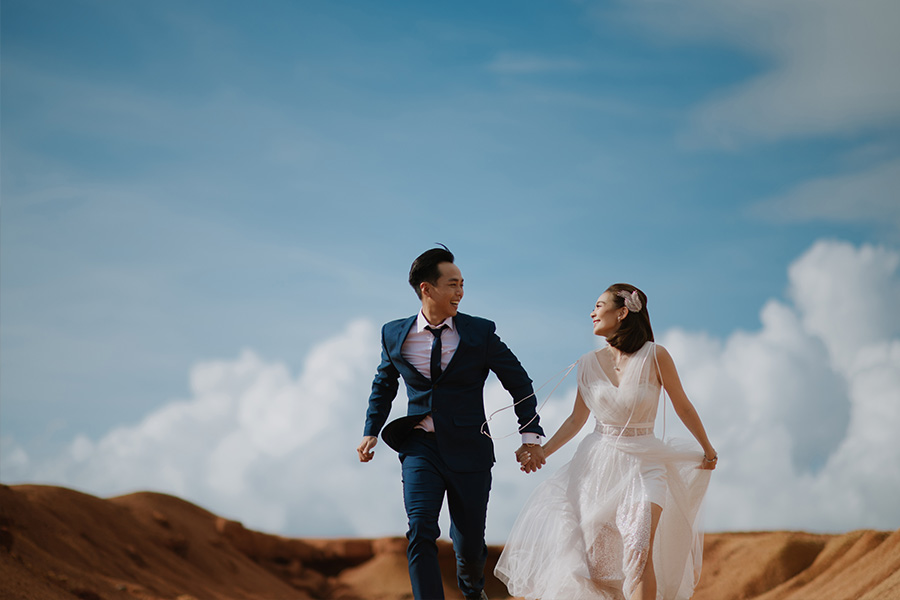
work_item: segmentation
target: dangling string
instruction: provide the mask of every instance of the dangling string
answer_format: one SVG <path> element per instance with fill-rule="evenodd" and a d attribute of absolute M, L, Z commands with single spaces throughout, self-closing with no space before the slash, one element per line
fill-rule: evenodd
<path fill-rule="evenodd" d="M 524 397 L 510 405 L 503 407 L 491 413 L 481 427 L 481 433 L 493 440 L 501 440 L 520 433 L 538 417 L 539 412 L 546 404 L 552 396 L 552 395 L 578 363 L 576 362 L 562 369 L 549 379 L 536 390 L 532 393 Z M 538 408 L 536 409 L 535 414 L 527 423 L 519 428 L 516 432 L 500 437 L 491 436 L 486 430 L 486 428 L 496 414 L 514 407 L 520 403 L 535 396 L 542 389 L 557 378 L 564 370 L 565 372 Z"/>

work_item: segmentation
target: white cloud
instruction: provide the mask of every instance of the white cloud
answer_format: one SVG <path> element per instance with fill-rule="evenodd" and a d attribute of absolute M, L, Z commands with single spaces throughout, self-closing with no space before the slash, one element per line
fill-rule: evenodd
<path fill-rule="evenodd" d="M 896 444 L 896 432 L 900 430 L 900 317 L 895 308 L 900 305 L 899 253 L 888 249 L 821 241 L 792 264 L 789 270 L 791 306 L 772 300 L 762 309 L 762 329 L 754 333 L 737 332 L 719 345 L 700 335 L 677 331 L 667 333 L 662 341 L 675 357 L 687 388 L 722 456 L 709 496 L 709 525 L 714 529 L 796 528 L 819 530 L 842 530 L 866 527 L 892 529 L 900 522 L 900 509 L 894 500 L 900 493 L 900 444 Z"/>
<path fill-rule="evenodd" d="M 80 436 L 59 456 L 35 465 L 13 442 L 4 439 L 3 472 L 6 481 L 32 481 L 68 485 L 104 496 L 143 489 L 152 489 L 175 494 L 261 529 L 323 535 L 332 532 L 370 534 L 403 531 L 402 505 L 372 501 L 372 490 L 392 489 L 399 498 L 399 468 L 385 456 L 372 465 L 361 465 L 355 460 L 370 383 L 378 357 L 378 335 L 373 324 L 360 320 L 312 350 L 299 376 L 293 377 L 285 365 L 267 362 L 248 350 L 234 360 L 201 362 L 190 371 L 191 398 L 172 402 L 151 413 L 135 426 L 115 428 L 96 442 Z"/>
<path fill-rule="evenodd" d="M 701 104 L 694 116 L 697 135 L 705 141 L 730 145 L 750 141 L 772 141 L 796 137 L 874 131 L 900 122 L 900 79 L 894 75 L 896 58 L 900 53 L 900 38 L 894 33 L 900 18 L 900 5 L 892 0 L 862 0 L 854 3 L 841 0 L 738 0 L 726 3 L 715 0 L 643 0 L 624 7 L 627 17 L 659 34 L 680 39 L 718 41 L 744 50 L 761 60 L 759 73 Z"/>
<path fill-rule="evenodd" d="M 789 303 L 772 299 L 762 309 L 759 331 L 739 331 L 722 340 L 700 333 L 670 330 L 660 340 L 674 356 L 685 385 L 722 457 L 708 497 L 708 522 L 710 529 L 790 529 L 843 530 L 867 527 L 894 529 L 900 520 L 896 497 L 900 496 L 900 444 L 896 443 L 900 414 L 900 252 L 822 240 L 790 265 Z M 401 535 L 405 530 L 399 467 L 394 452 L 379 444 L 374 462 L 363 465 L 355 460 L 369 389 L 379 350 L 377 328 L 360 320 L 312 349 L 297 377 L 283 364 L 266 361 L 248 350 L 233 360 L 202 362 L 191 369 L 191 398 L 170 403 L 131 427 L 118 427 L 96 441 L 78 436 L 67 451 L 49 460 L 30 457 L 10 439 L 3 440 L 2 467 L 5 481 L 60 483 L 104 496 L 147 488 L 174 493 L 253 527 L 294 535 Z M 536 476 L 519 473 L 512 455 L 519 442 L 512 413 L 499 413 L 490 424 L 498 444 L 487 536 L 491 542 L 501 542 L 534 486 L 557 470 L 576 448 L 574 441 Z M 541 411 L 546 430 L 551 434 L 569 413 L 574 393 L 570 376 Z M 510 397 L 493 378 L 485 391 L 487 413 L 507 405 Z M 666 423 L 669 436 L 681 430 L 670 410 Z M 393 414 L 405 413 L 405 397 L 396 400 Z M 539 394 L 545 398 L 553 382 Z"/>
<path fill-rule="evenodd" d="M 900 313 L 896 310 L 900 303 L 900 282 L 897 278 L 900 255 L 895 251 L 867 245 L 855 250 L 850 244 L 834 242 L 819 242 L 789 268 L 791 285 L 790 294 L 800 312 L 805 328 L 824 341 L 837 368 L 848 376 L 852 375 L 856 358 L 871 347 L 897 339 L 900 334 Z"/>

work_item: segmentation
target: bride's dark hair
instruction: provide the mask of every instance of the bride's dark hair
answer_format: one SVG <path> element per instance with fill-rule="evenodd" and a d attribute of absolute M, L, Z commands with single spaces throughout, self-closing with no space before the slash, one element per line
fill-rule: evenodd
<path fill-rule="evenodd" d="M 625 300 L 618 292 L 623 292 L 630 294 L 636 291 L 641 300 L 641 310 L 636 312 L 629 310 L 627 315 L 621 322 L 619 329 L 613 334 L 607 338 L 607 344 L 621 351 L 629 354 L 637 351 L 648 341 L 655 341 L 647 309 L 647 297 L 645 293 L 632 285 L 624 283 L 618 283 L 610 286 L 606 291 L 610 293 L 617 309 L 625 306 Z"/>

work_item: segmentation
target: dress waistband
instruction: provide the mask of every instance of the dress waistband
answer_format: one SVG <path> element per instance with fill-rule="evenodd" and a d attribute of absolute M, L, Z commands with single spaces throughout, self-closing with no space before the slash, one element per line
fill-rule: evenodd
<path fill-rule="evenodd" d="M 630 425 L 624 426 L 611 425 L 598 422 L 595 429 L 596 432 L 606 435 L 629 437 L 633 437 L 653 434 L 654 430 L 653 425 L 641 424 L 634 426 Z"/>

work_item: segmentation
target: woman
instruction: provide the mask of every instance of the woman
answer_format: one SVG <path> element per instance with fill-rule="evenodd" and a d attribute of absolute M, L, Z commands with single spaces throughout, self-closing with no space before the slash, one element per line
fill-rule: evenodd
<path fill-rule="evenodd" d="M 514 596 L 547 600 L 605 599 L 652 600 L 689 599 L 699 577 L 702 555 L 702 535 L 698 527 L 698 511 L 718 458 L 697 413 L 684 392 L 670 354 L 654 342 L 644 293 L 629 284 L 614 284 L 601 295 L 591 313 L 594 333 L 607 339 L 607 347 L 585 354 L 578 362 L 578 390 L 573 411 L 544 447 L 545 456 L 552 455 L 576 435 L 593 412 L 597 428 L 581 442 L 572 460 L 535 490 L 516 522 L 494 572 Z M 662 441 L 653 434 L 661 387 L 665 387 L 677 415 L 700 444 L 702 452 L 692 443 Z M 524 466 L 532 459 L 525 449 L 516 456 Z"/>

